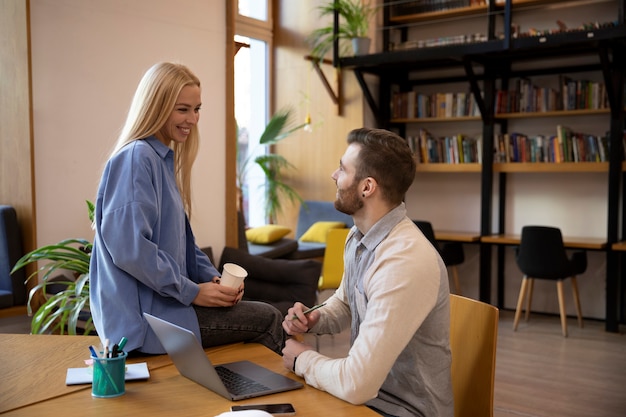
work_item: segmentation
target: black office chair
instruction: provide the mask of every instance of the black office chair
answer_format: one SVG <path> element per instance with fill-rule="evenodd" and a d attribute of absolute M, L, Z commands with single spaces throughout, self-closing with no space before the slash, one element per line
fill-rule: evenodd
<path fill-rule="evenodd" d="M 452 273 L 456 295 L 462 295 L 457 267 L 458 265 L 464 262 L 464 254 L 463 245 L 458 242 L 448 242 L 441 244 L 436 240 L 434 231 L 431 223 L 427 221 L 417 220 L 412 220 L 416 225 L 439 252 L 446 266 L 449 267 Z"/>
<path fill-rule="evenodd" d="M 579 327 L 583 326 L 576 276 L 584 273 L 587 267 L 586 251 L 575 251 L 569 259 L 563 243 L 562 235 L 559 228 L 542 226 L 524 226 L 522 229 L 520 246 L 517 250 L 516 259 L 518 267 L 524 275 L 521 285 L 514 321 L 514 332 L 517 328 L 523 303 L 526 297 L 526 312 L 525 319 L 528 320 L 531 305 L 534 279 L 556 280 L 562 331 L 563 335 L 567 338 L 567 325 L 564 299 L 563 294 L 563 281 L 570 277 Z"/>

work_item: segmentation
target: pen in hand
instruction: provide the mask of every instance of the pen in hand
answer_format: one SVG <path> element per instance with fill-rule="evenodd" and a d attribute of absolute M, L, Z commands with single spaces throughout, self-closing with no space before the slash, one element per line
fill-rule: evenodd
<path fill-rule="evenodd" d="M 316 305 L 304 311 L 303 312 L 304 315 L 308 314 L 313 311 L 322 307 L 326 305 L 326 303 L 323 303 Z M 297 315 L 294 314 L 291 318 L 291 320 L 296 320 L 298 319 Z"/>

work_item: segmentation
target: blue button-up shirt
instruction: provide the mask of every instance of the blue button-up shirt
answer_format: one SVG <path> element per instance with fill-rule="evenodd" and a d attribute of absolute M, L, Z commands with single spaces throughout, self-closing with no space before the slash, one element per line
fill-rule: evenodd
<path fill-rule="evenodd" d="M 172 150 L 153 136 L 144 140 L 137 140 L 127 145 L 108 161 L 103 173 L 96 200 L 95 221 L 96 230 L 90 267 L 90 305 L 95 326 L 101 340 L 109 339 L 111 344 L 116 343 L 124 336 L 128 339 L 125 351 L 138 350 L 147 353 L 164 353 L 164 349 L 142 316 L 142 312 L 147 312 L 191 330 L 200 338 L 198 322 L 192 303 L 199 291 L 198 283 L 209 281 L 219 274 L 208 258 L 196 245 L 183 206 L 174 175 L 174 155 Z"/>

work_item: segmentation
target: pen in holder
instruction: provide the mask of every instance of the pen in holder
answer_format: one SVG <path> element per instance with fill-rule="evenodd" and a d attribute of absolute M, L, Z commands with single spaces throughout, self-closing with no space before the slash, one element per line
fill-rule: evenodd
<path fill-rule="evenodd" d="M 125 372 L 126 368 L 125 361 L 127 356 L 127 352 L 120 352 L 116 357 L 99 357 L 92 354 L 93 366 L 92 397 L 105 398 L 116 397 L 125 394 Z"/>

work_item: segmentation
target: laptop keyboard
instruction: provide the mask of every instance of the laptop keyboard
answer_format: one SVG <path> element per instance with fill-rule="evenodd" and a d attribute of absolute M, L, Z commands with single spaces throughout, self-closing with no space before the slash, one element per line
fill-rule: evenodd
<path fill-rule="evenodd" d="M 236 395 L 247 394 L 263 391 L 269 389 L 265 385 L 246 377 L 236 373 L 227 368 L 220 366 L 216 366 L 215 369 L 229 392 Z"/>

